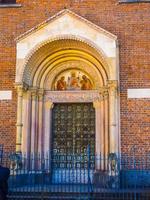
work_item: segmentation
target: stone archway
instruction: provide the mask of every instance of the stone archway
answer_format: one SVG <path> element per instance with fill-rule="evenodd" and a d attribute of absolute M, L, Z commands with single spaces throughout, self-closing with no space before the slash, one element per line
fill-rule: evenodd
<path fill-rule="evenodd" d="M 17 133 L 17 139 L 16 150 L 29 153 L 39 152 L 41 153 L 45 153 L 50 150 L 51 132 L 51 112 L 54 103 L 67 102 L 74 103 L 89 102 L 93 103 L 96 115 L 96 122 L 95 126 L 96 132 L 96 153 L 100 153 L 103 157 L 107 156 L 109 152 L 114 152 L 118 153 L 120 151 L 119 124 L 119 114 L 118 75 L 118 60 L 116 41 L 116 37 L 109 33 L 99 28 L 69 11 L 63 11 L 57 19 L 51 22 L 40 30 L 35 31 L 36 29 L 28 35 L 21 38 L 18 42 L 18 46 L 16 80 L 16 86 L 18 90 Z M 86 73 L 90 77 L 94 84 L 94 88 L 92 90 L 84 91 L 53 91 L 53 84 L 57 76 L 62 72 L 69 69 L 76 69 L 81 70 Z M 62 34 L 61 33 L 59 20 L 64 18 L 70 20 L 72 19 L 80 25 L 75 31 L 79 33 L 78 36 L 69 34 L 69 28 L 65 36 L 62 28 Z M 59 37 L 54 37 L 52 36 L 46 39 L 44 34 L 44 30 L 49 30 L 57 25 L 58 30 L 55 30 L 55 35 L 59 30 Z M 21 51 L 25 43 L 32 47 L 30 50 L 26 49 L 21 56 Z M 82 25 L 87 26 L 87 36 L 84 31 L 84 38 Z M 44 41 L 36 42 L 35 41 L 36 34 Z M 100 41 L 96 44 L 95 44 L 95 40 Z M 95 34 L 96 39 L 92 35 Z M 108 48 L 104 46 L 108 44 Z"/>

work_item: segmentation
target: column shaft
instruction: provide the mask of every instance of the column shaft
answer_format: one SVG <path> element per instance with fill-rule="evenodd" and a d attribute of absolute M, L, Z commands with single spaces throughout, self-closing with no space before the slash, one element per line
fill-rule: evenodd
<path fill-rule="evenodd" d="M 100 126 L 101 128 L 101 113 L 100 106 L 101 108 L 101 103 L 100 101 L 96 101 L 92 103 L 94 104 L 93 105 L 95 109 L 95 113 L 96 117 L 95 123 L 96 131 L 95 136 L 96 150 L 95 154 L 96 152 L 96 169 L 99 170 L 100 170 L 101 166 L 100 167 L 101 163 L 101 159 L 100 161 L 101 157 L 101 134 L 100 130 L 101 132 Z"/>
<path fill-rule="evenodd" d="M 104 111 L 105 109 L 104 116 L 105 121 L 104 125 L 105 123 L 105 129 L 104 127 L 105 131 L 104 134 L 105 148 L 105 169 L 107 169 L 107 162 L 109 150 L 109 119 L 108 114 L 109 116 L 108 100 L 108 93 L 107 91 L 104 95 Z"/>
<path fill-rule="evenodd" d="M 51 164 L 51 146 L 52 140 L 51 142 L 52 138 L 52 113 L 53 103 L 51 102 L 46 102 L 44 108 L 44 119 L 45 123 L 44 132 L 44 154 L 48 162 L 46 164 L 45 168 L 48 170 L 50 170 Z"/>
<path fill-rule="evenodd" d="M 101 170 L 104 170 L 104 164 L 105 160 L 103 159 L 105 159 L 104 154 L 105 148 L 104 150 L 105 145 L 104 136 L 104 100 L 101 101 L 100 110 L 101 117 L 100 126 L 100 140 L 101 144 L 100 142 L 101 150 Z"/>
<path fill-rule="evenodd" d="M 33 92 L 32 95 L 32 112 L 31 127 L 31 153 L 33 154 L 37 153 L 37 140 L 38 142 L 37 133 L 37 128 L 38 120 L 37 122 L 38 118 L 38 107 L 37 100 L 37 96 L 36 92 Z"/>
<path fill-rule="evenodd" d="M 43 136 L 44 138 L 43 131 L 43 91 L 39 93 L 39 109 L 38 124 L 38 153 L 39 151 L 40 155 L 43 155 L 43 146 L 44 148 L 43 139 L 44 139 Z"/>
<path fill-rule="evenodd" d="M 117 90 L 116 83 L 111 82 L 113 83 L 110 84 L 109 99 L 109 105 L 110 117 L 109 115 L 110 121 L 110 151 L 111 153 L 115 153 L 116 151 L 116 147 L 118 143 L 117 134 L 118 134 L 116 118 L 117 106 L 116 99 L 117 101 Z"/>
<path fill-rule="evenodd" d="M 17 122 L 16 126 L 17 126 L 16 143 L 16 152 L 21 152 L 21 148 L 22 134 L 22 125 L 23 127 L 22 122 L 22 108 L 23 104 L 22 106 L 23 100 L 23 88 L 22 86 L 18 86 L 17 89 L 18 96 L 17 111 Z"/>

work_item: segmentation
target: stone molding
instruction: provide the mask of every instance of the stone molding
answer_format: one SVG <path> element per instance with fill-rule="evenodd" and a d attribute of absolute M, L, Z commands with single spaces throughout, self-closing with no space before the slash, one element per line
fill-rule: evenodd
<path fill-rule="evenodd" d="M 57 76 L 63 72 L 69 70 L 78 69 L 82 71 L 86 74 L 91 78 L 94 89 L 98 90 L 102 87 L 101 86 L 105 84 L 102 79 L 100 75 L 98 74 L 98 70 L 93 66 L 88 63 L 84 63 L 83 61 L 67 61 L 63 64 L 59 65 L 56 67 L 51 71 L 49 73 L 45 82 L 44 87 L 46 89 L 51 88 L 49 89 L 53 90 L 54 83 Z"/>
<path fill-rule="evenodd" d="M 63 16 L 61 15 L 69 14 L 78 19 L 81 21 L 82 21 L 87 24 L 91 27 L 98 31 L 100 31 L 109 37 L 111 37 L 113 39 L 117 39 L 117 37 L 111 33 L 101 28 L 95 24 L 84 18 L 75 13 L 68 9 L 65 9 L 61 10 L 61 11 L 57 13 L 53 16 L 44 21 L 31 29 L 23 34 L 22 34 L 18 37 L 15 39 L 18 41 L 22 39 L 30 34 L 35 31 L 40 29 L 41 27 L 46 26 L 49 22 L 53 21 L 59 17 Z"/>
<path fill-rule="evenodd" d="M 22 7 L 22 4 L 15 3 L 11 4 L 2 3 L 1 5 L 0 3 L 0 8 L 18 8 Z"/>
<path fill-rule="evenodd" d="M 103 93 L 101 93 L 97 91 L 47 91 L 46 90 L 45 95 L 44 101 L 47 102 L 61 103 L 64 102 L 64 103 L 67 102 L 67 103 L 76 102 L 80 103 L 81 102 L 87 102 L 102 101 L 103 99 Z"/>
<path fill-rule="evenodd" d="M 24 60 L 24 63 L 22 67 L 21 66 L 22 70 L 19 75 L 21 78 L 22 76 L 22 81 L 27 83 L 27 80 L 30 78 L 27 76 L 31 76 L 32 72 L 32 69 L 28 69 L 27 65 L 28 66 L 30 66 L 29 63 L 33 57 L 36 53 L 37 52 L 43 47 L 51 43 L 56 42 L 56 43 L 60 41 L 66 41 L 66 44 L 69 49 L 69 41 L 75 41 L 76 43 L 76 45 L 74 45 L 74 48 L 80 49 L 80 46 L 82 46 L 82 44 L 87 45 L 84 47 L 85 51 L 88 47 L 91 48 L 90 52 L 95 51 L 93 54 L 97 53 L 98 54 L 97 56 L 100 61 L 101 61 L 102 65 L 103 67 L 104 65 L 106 72 L 107 70 L 107 76 L 110 73 L 108 69 L 110 68 L 109 63 L 108 65 L 107 59 L 102 49 L 99 49 L 101 48 L 97 46 L 91 41 L 90 41 L 86 38 L 82 38 L 81 36 L 67 35 L 59 35 L 56 37 L 50 38 L 46 40 L 41 42 L 32 49 L 26 56 Z M 18 76 L 16 73 L 16 80 Z M 52 45 L 55 47 L 56 45 L 57 44 Z"/>
<path fill-rule="evenodd" d="M 17 60 L 16 79 L 16 83 L 20 83 L 24 82 L 28 84 L 28 76 L 30 77 L 37 66 L 42 62 L 36 59 L 38 56 L 38 59 L 47 56 L 42 54 L 46 50 L 49 43 L 50 45 L 54 43 L 54 47 L 60 40 L 60 44 L 63 41 L 68 42 L 72 41 L 76 41 L 77 45 L 77 48 L 84 43 L 86 49 L 90 48 L 94 58 L 96 51 L 98 56 L 98 60 L 102 63 L 106 71 L 108 76 L 110 75 L 109 79 L 117 79 L 117 63 L 118 58 L 117 49 L 118 48 L 117 43 L 117 37 L 111 33 L 92 23 L 82 17 L 77 15 L 69 10 L 63 10 L 44 22 L 30 30 L 30 31 L 25 33 L 17 39 Z M 79 25 L 75 27 L 72 25 L 73 21 Z M 85 34 L 85 27 L 88 30 Z M 64 21 L 64 26 L 61 25 Z M 51 52 L 50 55 L 55 52 Z M 66 21 L 68 22 L 66 25 Z M 27 74 L 27 78 L 25 77 Z"/>

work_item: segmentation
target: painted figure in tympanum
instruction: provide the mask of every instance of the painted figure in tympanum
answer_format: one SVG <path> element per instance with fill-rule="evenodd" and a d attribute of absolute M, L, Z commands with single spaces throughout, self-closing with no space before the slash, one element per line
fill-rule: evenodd
<path fill-rule="evenodd" d="M 76 76 L 76 72 L 72 71 L 74 72 L 71 72 L 71 76 L 69 78 L 68 76 L 67 89 L 72 90 L 79 90 L 80 88 L 80 84 L 79 86 L 80 80 L 79 82 L 79 77 Z"/>
<path fill-rule="evenodd" d="M 91 82 L 90 81 L 85 74 L 84 76 L 83 74 L 82 79 L 80 82 L 81 84 L 81 90 L 91 90 L 92 88 Z"/>
<path fill-rule="evenodd" d="M 63 75 L 57 82 L 57 90 L 66 90 L 67 89 L 67 85 L 65 79 L 65 77 Z"/>
<path fill-rule="evenodd" d="M 61 76 L 57 79 L 55 87 L 57 91 L 58 90 L 60 91 L 67 90 L 92 90 L 93 88 L 91 81 L 88 77 L 88 76 L 83 73 L 84 72 L 72 70 L 70 71 L 63 72 Z"/>

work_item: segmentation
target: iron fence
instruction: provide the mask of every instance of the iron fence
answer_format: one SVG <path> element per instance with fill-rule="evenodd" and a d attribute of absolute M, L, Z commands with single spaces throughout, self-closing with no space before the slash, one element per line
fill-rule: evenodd
<path fill-rule="evenodd" d="M 66 154 L 58 153 L 55 155 L 49 152 L 45 155 L 37 154 L 24 155 L 18 154 L 5 155 L 4 158 L 5 165 L 9 166 L 11 173 L 9 180 L 9 196 L 13 199 L 23 199 L 73 199 L 89 199 L 94 200 L 98 199 L 105 200 L 103 199 L 110 200 L 112 199 L 117 200 L 124 200 L 128 199 L 133 200 L 150 200 L 150 156 L 145 154 L 145 156 L 127 155 L 122 155 L 110 154 L 106 157 L 102 157 L 101 155 L 91 155 L 89 148 L 86 153 L 78 154 Z"/>
<path fill-rule="evenodd" d="M 3 154 L 3 144 L 0 144 L 0 164 L 2 164 Z"/>

